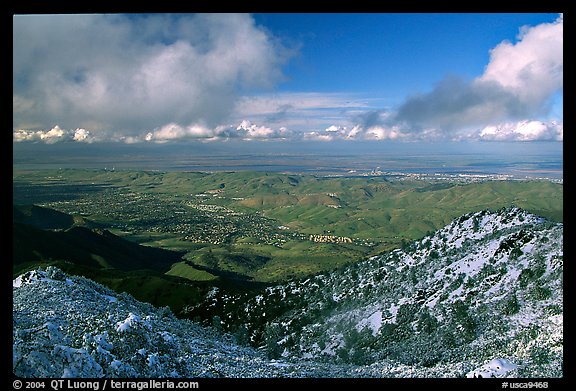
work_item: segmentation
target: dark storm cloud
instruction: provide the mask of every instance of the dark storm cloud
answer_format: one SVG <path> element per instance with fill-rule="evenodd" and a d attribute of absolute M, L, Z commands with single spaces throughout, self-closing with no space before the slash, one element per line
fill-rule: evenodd
<path fill-rule="evenodd" d="M 389 117 L 390 113 L 386 110 L 370 110 L 372 111 L 367 111 L 358 115 L 354 118 L 354 122 L 363 128 L 367 129 L 378 126 L 389 125 Z"/>
<path fill-rule="evenodd" d="M 469 83 L 454 77 L 443 79 L 430 93 L 411 97 L 399 107 L 394 119 L 401 123 L 405 123 L 409 129 L 416 131 L 427 127 L 442 128 L 448 132 L 465 127 L 476 126 L 505 119 L 516 119 L 534 113 L 539 107 L 526 104 L 511 92 L 507 90 L 497 83 L 489 81 Z"/>

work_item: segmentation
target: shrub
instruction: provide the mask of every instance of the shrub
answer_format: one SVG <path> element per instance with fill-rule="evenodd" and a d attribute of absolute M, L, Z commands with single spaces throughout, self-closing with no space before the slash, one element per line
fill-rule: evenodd
<path fill-rule="evenodd" d="M 517 314 L 520 308 L 520 305 L 515 294 L 511 294 L 508 298 L 504 300 L 502 307 L 502 313 L 505 315 L 512 315 Z"/>

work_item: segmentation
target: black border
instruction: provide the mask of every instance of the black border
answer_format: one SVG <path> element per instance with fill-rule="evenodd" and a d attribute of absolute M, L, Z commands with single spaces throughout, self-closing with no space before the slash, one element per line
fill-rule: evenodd
<path fill-rule="evenodd" d="M 200 0 L 194 1 L 178 0 L 147 1 L 127 0 L 108 0 L 73 2 L 66 0 L 14 0 L 8 6 L 5 23 L 12 23 L 13 15 L 26 14 L 150 13 L 231 12 L 281 13 L 285 12 L 306 13 L 386 13 L 471 13 L 516 12 L 525 13 L 540 12 L 563 13 L 568 20 L 568 31 L 573 30 L 571 22 L 572 13 L 568 11 L 569 0 L 538 2 L 486 2 L 478 3 L 438 1 L 406 2 L 399 1 L 369 0 L 349 2 L 328 1 L 284 2 L 269 0 L 265 1 L 259 0 L 233 3 L 229 2 Z M 569 332 L 564 334 L 564 377 L 560 379 L 493 379 L 395 378 L 366 379 L 362 378 L 315 378 L 215 379 L 195 378 L 186 380 L 199 382 L 200 389 L 231 388 L 256 388 L 261 387 L 267 389 L 278 386 L 301 387 L 340 387 L 351 388 L 358 387 L 389 386 L 395 389 L 407 386 L 442 390 L 451 388 L 460 390 L 469 388 L 490 389 L 504 389 L 503 383 L 523 383 L 528 389 L 543 389 L 537 386 L 528 387 L 530 383 L 546 382 L 549 390 L 564 389 L 573 382 L 573 377 L 570 345 L 573 340 L 569 327 L 565 327 Z M 25 379 L 16 377 L 8 366 L 12 361 L 12 349 L 11 338 L 0 338 L 6 345 L 3 350 L 7 356 L 3 368 L 8 375 L 4 385 L 9 381 L 11 389 L 17 389 L 14 382 L 43 382 L 48 390 L 52 379 Z M 573 129 L 568 125 L 568 132 L 564 136 L 564 156 L 568 158 L 564 165 L 564 185 L 571 189 L 572 184 L 570 148 Z M 564 308 L 571 310 L 571 298 L 575 296 L 570 284 L 566 284 L 564 292 Z M 571 251 L 565 248 L 564 252 L 568 262 L 564 264 L 564 276 L 570 277 L 574 257 L 570 256 Z M 568 229 L 568 237 L 573 239 L 572 223 L 564 218 L 564 227 Z M 573 110 L 565 112 L 564 123 L 572 124 Z M 563 95 L 568 107 L 575 107 L 570 95 Z M 576 69 L 572 64 L 571 56 L 567 56 L 568 69 Z M 103 379 L 79 379 L 85 381 L 98 381 L 102 390 Z M 565 211 L 570 209 L 570 203 L 565 203 Z M 564 35 L 570 37 L 575 36 L 573 32 Z M 12 290 L 5 297 L 12 297 Z M 171 379 L 176 382 L 183 379 Z M 10 284 L 6 281 L 7 290 Z M 7 315 L 6 319 L 10 319 L 11 315 Z M 12 154 L 6 154 L 7 159 Z M 568 211 L 567 216 L 573 216 Z M 144 379 L 130 379 L 135 381 Z M 571 93 L 574 89 L 569 87 Z"/>

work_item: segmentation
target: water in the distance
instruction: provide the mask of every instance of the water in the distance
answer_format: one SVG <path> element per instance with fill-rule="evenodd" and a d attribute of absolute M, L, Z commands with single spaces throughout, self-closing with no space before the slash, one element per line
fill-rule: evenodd
<path fill-rule="evenodd" d="M 231 142 L 206 143 L 196 142 L 173 144 L 83 144 L 75 143 L 43 144 L 13 143 L 13 169 L 67 168 L 94 168 L 172 171 L 239 171 L 244 170 L 274 172 L 307 173 L 342 175 L 374 171 L 407 173 L 442 174 L 498 174 L 509 175 L 515 178 L 540 178 L 563 179 L 563 142 L 463 142 L 441 143 L 371 142 Z"/>

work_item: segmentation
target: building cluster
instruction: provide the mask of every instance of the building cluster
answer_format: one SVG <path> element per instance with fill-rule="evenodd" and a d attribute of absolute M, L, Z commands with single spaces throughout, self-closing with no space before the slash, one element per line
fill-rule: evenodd
<path fill-rule="evenodd" d="M 352 243 L 352 239 L 348 237 L 342 237 L 331 235 L 324 235 L 312 234 L 309 236 L 309 240 L 314 242 L 321 243 Z"/>

